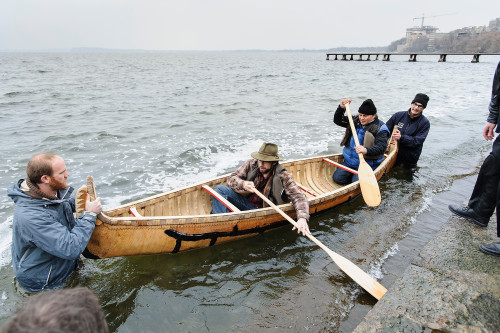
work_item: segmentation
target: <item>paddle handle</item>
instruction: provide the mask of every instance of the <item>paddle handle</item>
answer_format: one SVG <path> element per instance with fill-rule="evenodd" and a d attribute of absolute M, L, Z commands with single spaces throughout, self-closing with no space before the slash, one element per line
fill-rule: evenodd
<path fill-rule="evenodd" d="M 286 219 L 293 225 L 296 227 L 298 227 L 298 223 L 291 218 L 291 217 L 286 214 L 280 209 L 271 201 L 260 192 L 261 191 L 255 190 L 254 194 L 255 193 L 256 194 L 265 202 L 271 207 L 275 209 L 278 213 Z"/>
<path fill-rule="evenodd" d="M 297 228 L 298 228 L 298 223 L 285 213 L 271 201 L 260 192 L 256 190 L 255 193 L 256 194 L 262 199 L 271 207 L 287 220 L 293 225 Z M 323 244 L 312 235 L 306 232 L 306 236 L 319 246 L 324 250 L 328 252 L 329 251 L 331 251 Z"/>
<path fill-rule="evenodd" d="M 358 146 L 360 145 L 355 127 L 350 109 L 349 103 L 347 103 L 343 106 L 345 106 L 352 133 L 356 146 Z M 358 154 L 361 155 L 363 154 Z"/>
<path fill-rule="evenodd" d="M 349 105 L 351 103 L 346 103 L 345 105 L 348 116 L 348 118 L 350 125 L 352 133 L 355 143 L 356 146 L 360 146 L 359 140 L 357 134 L 354 124 L 352 116 Z M 359 159 L 360 159 L 360 163 L 363 163 L 364 161 L 364 157 L 362 153 L 358 153 Z"/>

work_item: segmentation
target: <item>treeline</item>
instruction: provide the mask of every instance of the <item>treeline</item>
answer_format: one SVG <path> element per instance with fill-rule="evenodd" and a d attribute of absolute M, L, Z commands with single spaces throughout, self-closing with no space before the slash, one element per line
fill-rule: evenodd
<path fill-rule="evenodd" d="M 500 31 L 496 30 L 495 31 L 485 32 L 478 34 L 474 34 L 462 36 L 457 34 L 450 33 L 435 42 L 435 49 L 444 52 L 464 52 L 471 53 L 475 52 L 488 53 L 500 53 Z"/>
<path fill-rule="evenodd" d="M 405 52 L 424 52 L 431 51 L 457 53 L 472 53 L 476 52 L 485 53 L 500 53 L 500 30 L 479 33 L 459 34 L 461 30 L 457 30 L 441 36 L 434 41 L 434 50 L 429 50 L 429 37 L 423 37 L 413 40 L 411 44 L 405 47 Z M 387 52 L 393 52 L 397 51 L 398 45 L 402 45 L 406 44 L 406 38 L 401 39 L 393 42 L 386 49 Z"/>

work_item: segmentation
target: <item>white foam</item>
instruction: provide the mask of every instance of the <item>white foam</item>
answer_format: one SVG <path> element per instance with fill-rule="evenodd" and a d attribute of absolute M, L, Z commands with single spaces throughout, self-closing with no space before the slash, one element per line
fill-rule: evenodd
<path fill-rule="evenodd" d="M 371 265 L 370 271 L 367 273 L 374 278 L 379 280 L 383 278 L 382 266 L 386 261 L 389 257 L 394 256 L 399 250 L 399 248 L 398 243 L 396 243 L 384 253 L 381 258 L 380 258 L 375 262 Z"/>
<path fill-rule="evenodd" d="M 10 264 L 11 260 L 11 254 L 12 232 L 12 224 L 13 218 L 11 215 L 7 220 L 0 224 L 0 267 L 2 267 Z"/>
<path fill-rule="evenodd" d="M 379 280 L 383 278 L 384 275 L 382 269 L 383 264 L 387 261 L 388 258 L 393 256 L 399 251 L 399 247 L 397 242 L 389 248 L 379 259 L 372 264 L 370 270 L 368 274 L 374 278 Z M 422 196 L 423 202 L 422 204 L 412 217 L 410 219 L 410 224 L 412 225 L 417 222 L 417 217 L 425 211 L 429 210 L 430 205 L 432 201 L 434 194 L 430 188 L 426 188 Z M 407 234 L 402 236 L 405 238 Z"/>

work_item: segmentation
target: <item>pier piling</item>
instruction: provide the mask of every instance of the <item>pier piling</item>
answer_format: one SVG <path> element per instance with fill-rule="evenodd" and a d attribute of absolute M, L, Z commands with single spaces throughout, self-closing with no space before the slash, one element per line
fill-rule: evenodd
<path fill-rule="evenodd" d="M 337 52 L 333 53 L 326 53 L 326 60 L 330 60 L 330 56 L 335 56 L 334 60 L 350 61 L 354 60 L 354 56 L 358 54 L 358 61 L 362 61 L 365 54 L 367 56 L 366 61 L 371 61 L 371 55 L 375 55 L 375 60 L 379 60 L 379 55 L 382 54 L 383 56 L 382 61 L 390 61 L 391 55 L 409 55 L 409 62 L 417 62 L 417 55 L 438 55 L 439 57 L 438 62 L 446 62 L 447 56 L 450 55 L 472 55 L 473 57 L 471 63 L 478 63 L 480 55 L 500 55 L 500 53 L 453 53 L 431 52 L 404 53 L 392 52 Z"/>

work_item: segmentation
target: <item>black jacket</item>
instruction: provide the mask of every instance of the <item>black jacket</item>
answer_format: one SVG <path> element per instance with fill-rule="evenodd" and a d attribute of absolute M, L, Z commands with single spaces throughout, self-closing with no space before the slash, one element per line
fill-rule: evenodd
<path fill-rule="evenodd" d="M 415 166 L 417 163 L 421 154 L 424 142 L 430 130 L 430 124 L 427 118 L 422 114 L 419 116 L 412 119 L 409 114 L 409 110 L 395 113 L 386 123 L 387 126 L 392 133 L 395 125 L 397 125 L 401 133 L 401 138 L 399 142 L 399 150 L 396 162 L 408 165 L 409 166 Z"/>
<path fill-rule="evenodd" d="M 499 62 L 496 69 L 493 81 L 492 87 L 492 91 L 491 100 L 489 106 L 489 115 L 486 122 L 497 124 L 496 128 L 496 132 L 500 134 L 500 126 L 497 125 L 500 123 L 500 115 L 499 108 L 500 100 L 499 102 L 500 86 L 500 62 Z"/>

